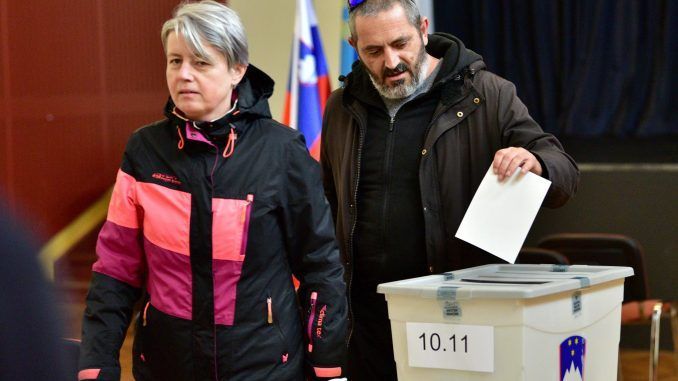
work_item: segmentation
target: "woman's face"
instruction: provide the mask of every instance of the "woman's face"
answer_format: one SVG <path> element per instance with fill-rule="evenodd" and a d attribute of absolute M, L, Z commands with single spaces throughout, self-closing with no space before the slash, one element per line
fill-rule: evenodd
<path fill-rule="evenodd" d="M 168 35 L 166 44 L 167 58 L 166 75 L 169 92 L 174 103 L 188 118 L 198 121 L 210 121 L 220 118 L 230 110 L 232 89 L 242 78 L 246 69 L 246 65 L 236 65 L 232 68 L 229 68 L 225 57 L 211 45 L 206 45 L 206 51 L 209 56 L 209 62 L 196 57 L 185 42 L 184 38 L 173 32 Z"/>

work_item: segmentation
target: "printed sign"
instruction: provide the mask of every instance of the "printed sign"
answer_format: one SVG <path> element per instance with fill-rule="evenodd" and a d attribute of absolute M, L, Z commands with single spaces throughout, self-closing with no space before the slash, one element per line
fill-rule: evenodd
<path fill-rule="evenodd" d="M 408 350 L 408 361 L 410 367 L 416 367 L 448 369 L 484 372 L 494 372 L 494 326 L 481 326 L 450 324 L 421 323 L 407 322 L 406 327 Z"/>

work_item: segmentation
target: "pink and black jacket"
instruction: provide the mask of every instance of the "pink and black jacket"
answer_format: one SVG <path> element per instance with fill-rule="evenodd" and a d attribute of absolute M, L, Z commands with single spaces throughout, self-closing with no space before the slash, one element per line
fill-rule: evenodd
<path fill-rule="evenodd" d="M 307 377 L 320 379 L 341 376 L 346 346 L 346 312 L 345 286 L 330 209 L 323 192 L 318 164 L 309 155 L 300 133 L 271 120 L 267 99 L 272 91 L 273 81 L 252 65 L 237 90 L 238 97 L 236 110 L 218 121 L 200 125 L 183 119 L 170 101 L 166 109 L 166 119 L 137 130 L 129 140 L 117 178 L 106 221 L 100 233 L 84 319 L 79 379 L 116 380 L 120 378 L 119 351 L 132 317 L 133 306 L 141 297 L 144 303 L 137 319 L 132 372 L 137 380 L 303 380 Z M 301 281 L 295 294 L 292 273 Z"/>

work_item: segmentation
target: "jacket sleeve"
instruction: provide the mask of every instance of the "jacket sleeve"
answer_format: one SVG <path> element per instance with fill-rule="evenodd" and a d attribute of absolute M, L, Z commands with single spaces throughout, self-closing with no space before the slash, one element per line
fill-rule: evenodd
<path fill-rule="evenodd" d="M 96 246 L 97 261 L 93 264 L 93 274 L 87 297 L 82 326 L 82 339 L 78 380 L 120 380 L 119 353 L 132 317 L 134 303 L 140 297 L 142 280 L 145 272 L 145 263 L 141 241 L 141 234 L 135 190 L 136 179 L 125 171 L 125 164 L 123 161 L 123 169 L 119 170 L 109 206 L 107 218 L 100 232 Z"/>
<path fill-rule="evenodd" d="M 542 177 L 549 179 L 552 183 L 543 204 L 548 207 L 553 208 L 561 206 L 575 194 L 579 179 L 579 170 L 573 158 L 565 152 L 560 142 L 552 135 L 544 132 L 534 119 L 530 116 L 527 108 L 517 96 L 515 87 L 511 82 L 503 80 L 499 88 L 498 120 L 502 133 L 502 147 L 522 147 L 528 150 L 538 158 L 543 170 Z"/>
<path fill-rule="evenodd" d="M 303 318 L 306 356 L 309 376 L 315 379 L 323 379 L 343 376 L 346 347 L 347 317 L 347 305 L 343 275 L 343 268 L 334 234 L 334 227 L 329 205 L 324 195 L 318 163 L 313 160 L 308 153 L 303 138 L 298 135 L 287 148 L 287 177 L 284 222 L 287 245 L 292 271 L 300 282 L 298 293 L 303 313 Z"/>

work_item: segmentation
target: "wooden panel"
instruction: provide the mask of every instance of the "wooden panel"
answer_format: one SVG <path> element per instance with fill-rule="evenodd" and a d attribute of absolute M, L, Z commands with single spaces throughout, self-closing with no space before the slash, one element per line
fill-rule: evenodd
<path fill-rule="evenodd" d="M 4 118 L 0 118 L 0 199 L 4 202 L 9 201 L 11 204 L 11 200 L 6 200 L 8 188 L 10 184 L 8 176 L 9 157 L 8 146 L 8 132 L 9 132 L 8 128 L 7 123 Z M 3 101 L 0 99 L 0 103 Z"/>
<path fill-rule="evenodd" d="M 17 1 L 9 1 L 8 6 L 9 52 L 10 74 L 12 79 L 11 90 L 12 97 L 75 94 L 95 94 L 99 92 L 99 81 L 97 59 L 97 27 L 95 13 L 96 2 L 89 0 L 38 0 L 29 2 Z"/>
<path fill-rule="evenodd" d="M 124 146 L 129 134 L 142 125 L 161 118 L 167 92 L 164 77 L 164 56 L 159 36 L 160 27 L 178 1 L 174 0 L 67 0 L 56 2 L 49 0 L 22 1 L 0 0 L 0 134 L 0 185 L 7 193 L 16 195 L 10 202 L 15 209 L 26 210 L 34 228 L 45 239 L 63 228 L 113 184 Z"/>
<path fill-rule="evenodd" d="M 14 147 L 21 147 L 20 156 L 15 162 L 14 179 L 17 190 L 17 199 L 26 211 L 35 231 L 48 236 L 71 221 L 74 217 L 102 195 L 106 188 L 113 184 L 115 173 L 102 170 L 103 165 L 100 153 L 100 133 L 97 129 L 99 117 L 95 115 L 87 117 L 65 118 L 50 122 L 40 118 L 16 120 L 16 124 L 31 131 L 15 134 L 11 143 Z"/>
<path fill-rule="evenodd" d="M 105 69 L 106 85 L 111 93 L 126 93 L 131 91 L 142 92 L 152 91 L 166 87 L 165 74 L 165 59 L 160 37 L 161 28 L 165 20 L 171 17 L 172 11 L 177 2 L 162 0 L 117 0 L 103 2 L 106 57 Z"/>
<path fill-rule="evenodd" d="M 7 105 L 8 101 L 6 72 L 8 68 L 7 63 L 9 49 L 6 42 L 7 38 L 7 0 L 0 0 L 0 196 L 11 206 L 13 200 L 9 199 L 12 190 L 8 170 L 10 163 L 8 137 L 10 133 L 10 127 L 9 123 L 10 115 Z"/>

